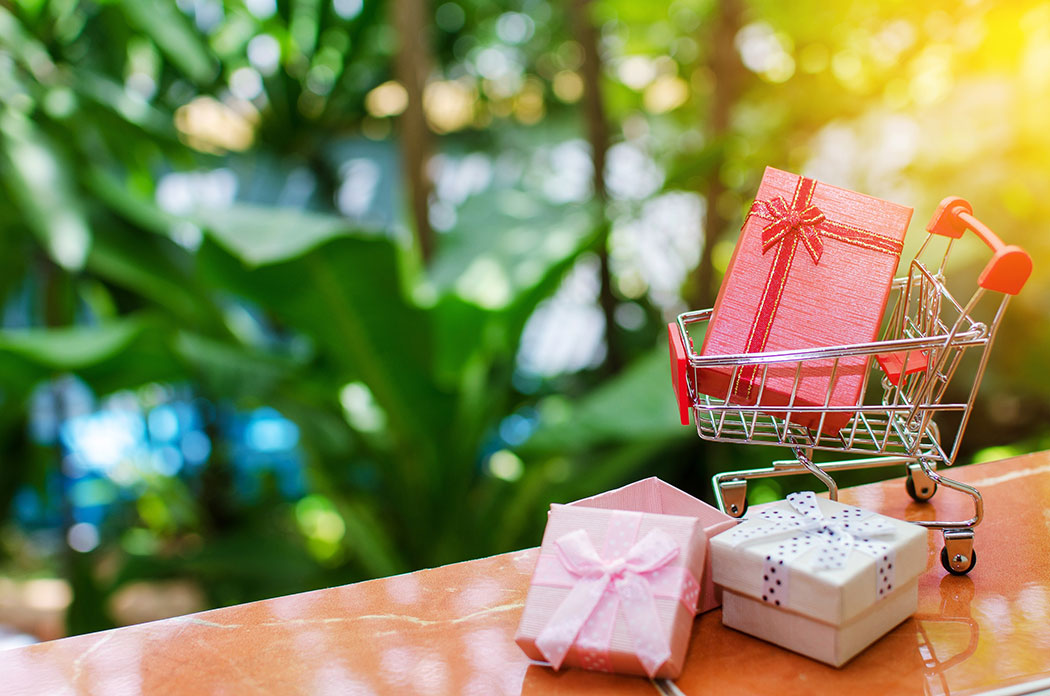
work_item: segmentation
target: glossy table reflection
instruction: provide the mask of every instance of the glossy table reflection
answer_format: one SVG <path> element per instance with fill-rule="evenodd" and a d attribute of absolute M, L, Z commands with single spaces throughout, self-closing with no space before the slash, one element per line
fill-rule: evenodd
<path fill-rule="evenodd" d="M 843 694 L 956 694 L 1000 688 L 1000 693 L 1030 693 L 1037 685 L 1050 686 L 1050 452 L 954 470 L 957 477 L 976 486 L 984 493 L 986 517 L 977 534 L 978 564 L 969 577 L 949 577 L 939 565 L 940 535 L 930 533 L 928 571 L 920 579 L 918 613 L 838 671 L 721 626 L 719 609 L 697 619 L 687 669 L 675 685 L 569 669 L 559 674 L 528 661 L 512 642 L 536 552 L 529 550 L 394 577 L 280 598 L 0 652 L 0 693 L 19 694 L 126 696 L 137 694 L 298 694 L 356 696 L 393 693 L 470 695 L 583 693 L 604 694 Z M 932 507 L 912 503 L 900 479 L 841 491 L 843 501 L 908 519 L 968 517 L 967 498 L 939 490 Z"/>

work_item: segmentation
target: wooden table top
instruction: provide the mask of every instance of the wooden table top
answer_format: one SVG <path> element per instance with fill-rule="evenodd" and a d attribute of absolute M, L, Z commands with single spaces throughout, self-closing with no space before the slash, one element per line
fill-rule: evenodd
<path fill-rule="evenodd" d="M 977 532 L 978 565 L 967 578 L 947 575 L 939 565 L 940 534 L 930 532 L 928 570 L 920 577 L 918 612 L 841 669 L 835 669 L 721 626 L 719 609 L 697 618 L 685 673 L 675 684 L 568 669 L 559 673 L 528 661 L 512 641 L 537 551 L 533 549 L 383 579 L 278 598 L 0 652 L 0 693 L 9 694 L 128 696 L 142 694 L 296 694 L 358 696 L 393 693 L 470 695 L 587 693 L 602 694 L 829 694 L 955 694 L 997 689 L 999 693 L 1031 693 L 1037 685 L 1050 686 L 1050 451 L 953 470 L 958 478 L 978 487 L 984 495 L 986 517 Z M 841 501 L 911 520 L 970 516 L 969 499 L 942 489 L 928 506 L 911 502 L 900 479 L 842 490 Z"/>

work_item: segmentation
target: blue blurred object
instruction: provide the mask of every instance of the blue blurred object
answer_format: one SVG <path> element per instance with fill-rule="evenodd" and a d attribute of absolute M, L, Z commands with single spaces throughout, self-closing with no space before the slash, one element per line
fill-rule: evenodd
<path fill-rule="evenodd" d="M 306 494 L 298 427 L 273 408 L 263 407 L 247 412 L 230 411 L 196 397 L 188 387 L 154 384 L 134 392 L 118 392 L 98 402 L 85 384 L 76 377 L 64 376 L 41 384 L 33 394 L 28 429 L 35 443 L 61 448 L 61 470 L 51 477 L 43 491 L 28 485 L 19 490 L 13 500 L 15 518 L 25 530 L 61 530 L 65 520 L 103 530 L 106 520 L 121 507 L 150 492 L 162 495 L 167 489 L 162 484 L 165 479 L 178 478 L 193 485 L 198 479 L 214 451 L 205 426 L 213 421 L 220 437 L 229 442 L 236 497 L 242 503 L 255 503 L 262 494 L 264 477 L 273 476 L 280 496 L 293 501 Z"/>
<path fill-rule="evenodd" d="M 305 478 L 303 474 L 301 456 L 298 449 L 299 439 L 299 428 L 274 409 L 269 407 L 263 407 L 247 413 L 234 413 L 230 419 L 231 425 L 228 436 L 231 443 L 232 461 L 235 471 L 235 491 L 242 502 L 255 502 L 262 493 L 263 474 L 273 473 L 279 491 L 284 498 L 292 500 L 302 497 L 306 492 Z"/>
<path fill-rule="evenodd" d="M 529 407 L 520 409 L 503 419 L 499 426 L 499 436 L 507 445 L 514 447 L 523 444 L 532 434 L 539 425 L 539 414 L 534 408 Z"/>

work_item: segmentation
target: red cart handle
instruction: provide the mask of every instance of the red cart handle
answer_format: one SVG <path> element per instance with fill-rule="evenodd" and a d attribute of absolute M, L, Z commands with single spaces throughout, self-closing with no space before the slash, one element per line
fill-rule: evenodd
<path fill-rule="evenodd" d="M 676 322 L 668 323 L 669 346 L 671 366 L 672 384 L 678 404 L 681 425 L 690 425 L 691 400 L 688 392 L 687 375 L 688 360 L 686 348 L 683 341 Z"/>
<path fill-rule="evenodd" d="M 1028 280 L 1032 270 L 1032 260 L 1028 253 L 1018 246 L 1004 244 L 1001 239 L 985 225 L 973 216 L 972 206 L 964 199 L 957 197 L 948 197 L 942 200 L 926 229 L 930 233 L 959 239 L 967 229 L 972 230 L 994 253 L 992 258 L 985 267 L 978 279 L 978 285 L 982 288 L 1012 295 L 1018 294 Z"/>

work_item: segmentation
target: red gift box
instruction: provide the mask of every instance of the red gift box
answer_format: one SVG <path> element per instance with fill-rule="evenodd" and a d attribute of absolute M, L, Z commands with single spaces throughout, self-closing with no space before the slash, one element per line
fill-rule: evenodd
<path fill-rule="evenodd" d="M 701 350 L 701 356 L 726 355 L 793 350 L 871 342 L 876 340 L 913 209 L 768 167 L 765 171 L 758 194 L 746 219 L 718 295 Z M 806 361 L 801 370 L 794 402 L 790 402 L 798 362 L 783 362 L 768 366 L 740 367 L 734 379 L 732 367 L 698 370 L 698 391 L 740 405 L 839 407 L 857 406 L 870 356 L 841 357 L 827 400 L 834 360 Z M 824 433 L 834 434 L 849 422 L 852 412 L 828 412 L 821 427 Z M 819 425 L 822 413 L 791 413 L 791 421 L 813 429 Z M 783 418 L 784 412 L 768 412 Z"/>

